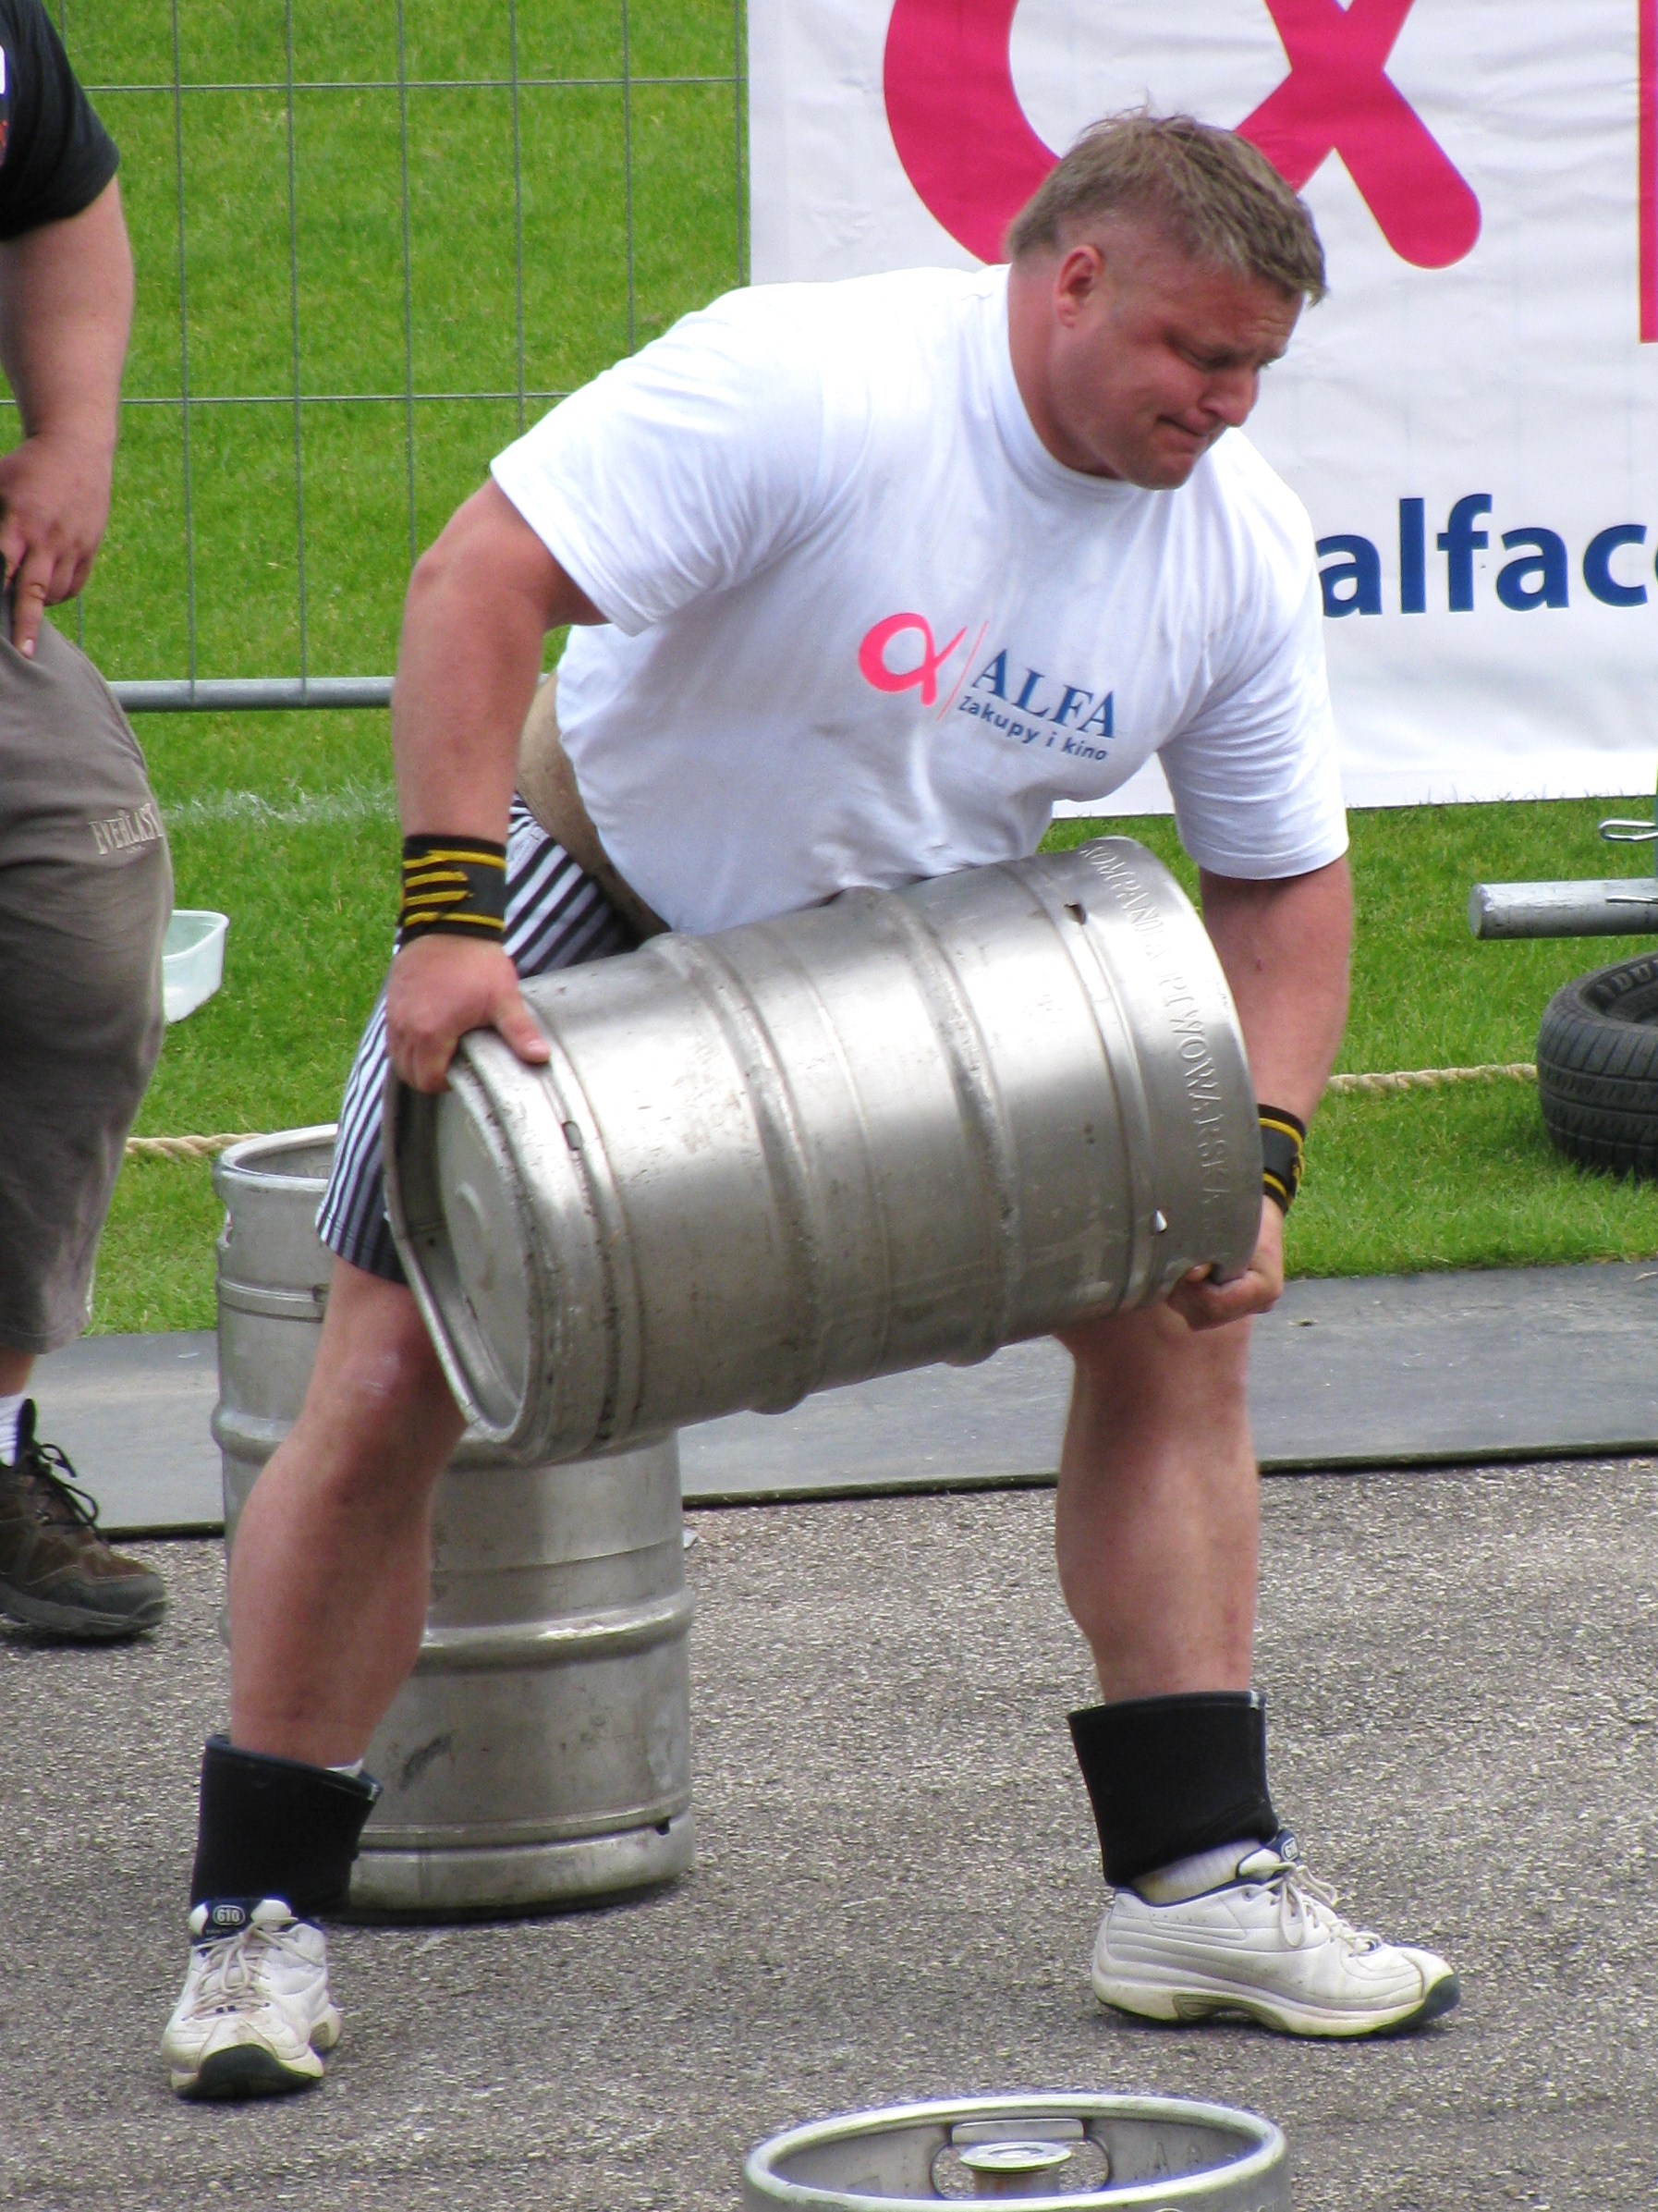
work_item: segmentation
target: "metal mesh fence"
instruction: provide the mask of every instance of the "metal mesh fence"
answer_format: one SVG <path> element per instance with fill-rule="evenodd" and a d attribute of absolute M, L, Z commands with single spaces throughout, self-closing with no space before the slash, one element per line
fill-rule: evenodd
<path fill-rule="evenodd" d="M 140 275 L 112 526 L 87 594 L 59 615 L 94 655 L 129 709 L 383 705 L 408 566 L 501 446 L 547 406 L 693 306 L 744 277 L 747 263 L 744 0 L 53 0 L 76 71 L 123 149 L 121 179 Z"/>

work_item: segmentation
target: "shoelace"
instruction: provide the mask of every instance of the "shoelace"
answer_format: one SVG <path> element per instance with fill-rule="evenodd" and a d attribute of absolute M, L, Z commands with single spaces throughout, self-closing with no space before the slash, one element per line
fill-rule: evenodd
<path fill-rule="evenodd" d="M 1286 1944 L 1300 1949 L 1314 1930 L 1343 1945 L 1352 1954 L 1361 1954 L 1381 1947 L 1382 1938 L 1374 1932 L 1355 1927 L 1336 1912 L 1337 1893 L 1333 1887 L 1317 1879 L 1298 1864 L 1286 1862 L 1264 1881 L 1249 1886 L 1274 1894 L 1277 1900 L 1279 1930 Z"/>
<path fill-rule="evenodd" d="M 96 1531 L 99 1509 L 94 1499 L 78 1485 L 74 1465 L 57 1446 L 33 1442 L 18 1462 L 17 1471 L 26 1479 L 32 1493 L 37 1518 L 44 1524 Z"/>
<path fill-rule="evenodd" d="M 223 1936 L 195 1942 L 194 1949 L 203 1966 L 196 1995 L 195 2010 L 228 2012 L 258 2008 L 268 1996 L 260 1977 L 259 1964 L 251 1955 L 256 1947 L 286 1953 L 302 1963 L 307 1962 L 286 1929 L 250 1925 Z"/>

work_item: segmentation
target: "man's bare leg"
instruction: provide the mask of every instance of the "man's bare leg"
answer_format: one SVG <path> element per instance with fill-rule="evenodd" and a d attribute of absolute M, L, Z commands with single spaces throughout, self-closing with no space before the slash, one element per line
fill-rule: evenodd
<path fill-rule="evenodd" d="M 232 1666 L 231 1740 L 238 1748 L 327 1766 L 358 1760 L 418 1656 L 427 1607 L 432 1491 L 464 1428 L 410 1292 L 336 1259 L 312 1377 L 300 1416 L 253 1486 L 237 1530 L 228 1589 Z"/>
<path fill-rule="evenodd" d="M 432 1490 L 464 1427 L 408 1291 L 336 1259 L 312 1375 L 300 1417 L 251 1490 L 236 1534 L 230 1578 L 232 1735 L 210 1738 L 203 1758 L 189 1924 L 192 1946 L 184 1989 L 161 2043 L 173 2087 L 180 2096 L 238 2098 L 303 2088 L 319 2080 L 342 2023 L 328 1988 L 323 1918 L 347 1902 L 350 1869 L 377 1786 L 352 1767 L 419 1655 L 428 1597 Z"/>
<path fill-rule="evenodd" d="M 1060 1337 L 1077 1364 L 1062 1459 L 1056 1516 L 1056 1549 L 1062 1593 L 1091 1646 L 1106 1702 L 1212 1691 L 1250 1687 L 1259 1552 L 1258 1475 L 1250 1440 L 1247 1388 L 1250 1323 L 1196 1333 L 1169 1307 L 1159 1306 L 1085 1323 Z"/>
<path fill-rule="evenodd" d="M 1065 1597 L 1092 1649 L 1105 1703 L 1071 1719 L 1115 1895 L 1098 1930 L 1091 1963 L 1092 1988 L 1107 2005 L 1169 2023 L 1235 2011 L 1284 2033 L 1356 2036 L 1432 2019 L 1457 2002 L 1457 1981 L 1445 1961 L 1432 1952 L 1379 1942 L 1346 1923 L 1281 1841 L 1267 1787 L 1263 1708 L 1249 1693 L 1259 1554 L 1258 1473 L 1251 1450 L 1247 1400 L 1248 1321 L 1193 1332 L 1176 1311 L 1161 1307 L 1083 1325 L 1063 1338 L 1078 1364 L 1061 1470 L 1056 1546 Z"/>

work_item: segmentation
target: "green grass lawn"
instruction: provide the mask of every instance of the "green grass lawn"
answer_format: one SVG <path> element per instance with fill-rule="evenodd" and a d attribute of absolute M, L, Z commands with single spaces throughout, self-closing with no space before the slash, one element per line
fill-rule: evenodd
<path fill-rule="evenodd" d="M 389 672 L 411 543 L 426 543 L 547 394 L 570 389 L 744 275 L 734 0 L 294 0 L 293 274 L 290 281 L 285 0 L 178 0 L 181 97 L 176 130 L 170 12 L 152 0 L 52 0 L 77 69 L 118 142 L 140 284 L 112 526 L 81 611 L 85 644 L 113 678 L 174 678 L 190 673 L 190 607 L 200 676 L 284 675 L 300 670 L 299 512 L 305 520 L 304 612 L 311 674 Z M 181 392 L 189 388 L 192 559 L 187 559 Z M 405 26 L 406 98 L 396 86 L 398 13 Z M 407 301 L 401 178 L 409 184 Z M 520 189 L 514 183 L 514 58 Z"/>
<path fill-rule="evenodd" d="M 392 922 L 396 838 L 384 715 L 153 718 L 144 728 L 154 779 L 169 817 L 181 905 L 216 907 L 232 915 L 223 993 L 171 1031 L 139 1126 L 147 1134 L 269 1130 L 333 1119 L 356 1037 L 380 982 Z M 1494 1083 L 1432 1094 L 1331 1100 L 1316 1126 L 1308 1181 L 1291 1224 L 1291 1265 L 1298 1274 L 1343 1274 L 1634 1256 L 1658 1253 L 1658 1191 L 1579 1173 L 1546 1145 L 1532 1089 Z M 1341 1066 L 1357 1070 L 1529 1060 L 1542 1004 L 1559 983 L 1635 943 L 1474 944 L 1463 910 L 1473 880 L 1602 873 L 1608 856 L 1592 833 L 1603 806 L 1593 803 L 1404 810 L 1355 814 L 1352 828 L 1361 917 L 1353 1018 Z M 219 1216 L 204 1165 L 135 1159 L 125 1168 L 101 1258 L 95 1326 L 106 1330 L 212 1326 L 212 1246 Z M 1191 881 L 1168 823 L 1064 824 L 1058 843 L 1116 827 L 1140 837 Z"/>

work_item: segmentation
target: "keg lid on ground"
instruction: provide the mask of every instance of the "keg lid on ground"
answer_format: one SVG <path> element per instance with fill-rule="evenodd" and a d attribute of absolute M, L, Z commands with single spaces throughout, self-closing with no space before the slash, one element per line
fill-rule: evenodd
<path fill-rule="evenodd" d="M 1039 2212 L 1287 2212 L 1287 2157 L 1283 2135 L 1273 2123 L 1243 2110 L 1191 2100 L 1095 2092 L 1038 2092 L 930 2102 L 844 2115 L 793 2129 L 758 2146 L 744 2166 L 744 2200 L 750 2212 L 786 2206 L 797 2212 L 910 2212 L 918 2205 L 1014 2199 Z"/>

